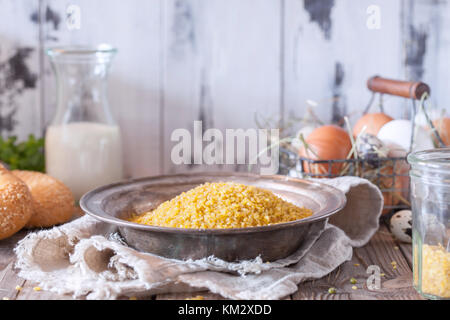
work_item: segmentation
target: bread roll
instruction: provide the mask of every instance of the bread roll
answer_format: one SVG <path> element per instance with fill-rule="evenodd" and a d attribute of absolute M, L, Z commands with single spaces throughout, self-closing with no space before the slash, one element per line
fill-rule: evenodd
<path fill-rule="evenodd" d="M 74 199 L 70 189 L 58 180 L 45 174 L 37 172 L 16 170 L 11 173 L 23 180 L 30 190 L 33 200 L 34 213 L 26 225 L 27 228 L 44 227 L 48 227 L 67 222 L 72 216 L 74 212 Z"/>
<path fill-rule="evenodd" d="M 12 174 L 0 164 L 0 240 L 8 237 L 14 234 L 24 227 L 31 217 L 33 213 L 33 205 L 31 193 L 25 183 Z"/>

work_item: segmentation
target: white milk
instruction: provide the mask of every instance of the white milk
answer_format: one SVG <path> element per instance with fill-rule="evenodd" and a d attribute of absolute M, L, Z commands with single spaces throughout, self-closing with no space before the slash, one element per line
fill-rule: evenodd
<path fill-rule="evenodd" d="M 48 174 L 60 180 L 70 188 L 76 200 L 79 200 L 84 193 L 96 187 L 121 180 L 123 175 L 123 171 L 120 130 L 117 126 L 112 126 L 103 124 L 87 122 L 76 122 L 58 126 L 51 126 L 47 129 L 45 146 L 46 162 L 46 170 Z"/>

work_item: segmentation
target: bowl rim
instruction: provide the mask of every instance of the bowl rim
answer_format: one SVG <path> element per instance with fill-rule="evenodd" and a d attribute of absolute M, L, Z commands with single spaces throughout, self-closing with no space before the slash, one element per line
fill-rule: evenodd
<path fill-rule="evenodd" d="M 281 229 L 288 228 L 320 221 L 330 217 L 344 208 L 347 202 L 347 200 L 344 192 L 330 185 L 315 181 L 284 176 L 282 175 L 260 175 L 251 173 L 233 172 L 196 172 L 194 173 L 189 173 L 162 175 L 152 176 L 125 180 L 96 188 L 83 195 L 79 202 L 81 209 L 90 216 L 98 220 L 121 227 L 126 227 L 145 231 L 171 233 L 199 235 L 230 235 L 242 233 L 248 233 L 270 231 Z M 132 222 L 117 218 L 112 216 L 102 209 L 98 200 L 92 203 L 92 198 L 99 193 L 121 187 L 144 182 L 178 177 L 182 178 L 197 177 L 195 176 L 228 177 L 236 176 L 242 178 L 247 177 L 265 179 L 274 182 L 297 182 L 319 188 L 323 191 L 324 189 L 337 198 L 334 205 L 329 204 L 322 209 L 310 216 L 306 218 L 270 225 L 240 228 L 227 228 L 205 229 L 183 228 L 168 227 L 145 225 Z"/>

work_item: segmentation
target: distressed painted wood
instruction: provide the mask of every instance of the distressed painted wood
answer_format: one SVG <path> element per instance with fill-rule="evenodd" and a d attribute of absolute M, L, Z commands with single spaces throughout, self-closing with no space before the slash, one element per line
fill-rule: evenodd
<path fill-rule="evenodd" d="M 171 160 L 171 150 L 175 143 L 170 140 L 174 129 L 185 128 L 192 132 L 193 122 L 197 120 L 202 121 L 203 132 L 209 128 L 218 128 L 225 134 L 225 129 L 241 128 L 245 129 L 256 127 L 254 116 L 256 112 L 266 117 L 278 118 L 280 113 L 279 62 L 281 49 L 279 32 L 281 11 L 278 1 L 215 1 L 174 0 L 164 2 L 163 18 L 164 42 L 163 48 L 164 64 L 163 70 L 164 150 L 164 172 L 178 172 L 205 168 L 198 165 L 186 166 L 175 166 Z M 231 170 L 234 166 L 213 166 L 209 169 Z M 201 142 L 201 136 L 192 137 Z"/>
<path fill-rule="evenodd" d="M 284 66 L 285 118 L 303 117 L 307 99 L 315 100 L 319 105 L 316 109 L 317 115 L 326 123 L 333 122 L 342 124 L 342 116 L 348 114 L 353 122 L 359 117 L 369 101 L 370 93 L 366 87 L 366 82 L 369 77 L 376 74 L 394 78 L 401 78 L 401 36 L 399 24 L 400 1 L 379 0 L 373 1 L 308 1 L 286 0 L 284 28 Z M 368 7 L 374 5 L 380 9 L 380 29 L 369 29 L 366 24 L 370 16 L 367 12 Z M 386 112 L 397 117 L 402 113 L 398 109 L 399 99 L 393 98 L 385 98 Z"/>
<path fill-rule="evenodd" d="M 30 134 L 41 136 L 41 121 L 39 81 L 39 27 L 32 21 L 31 16 L 38 6 L 38 2 L 34 0 L 15 1 L 1 0 L 0 5 L 0 135 L 4 137 L 15 135 L 21 140 L 25 139 Z"/>
<path fill-rule="evenodd" d="M 383 225 L 367 246 L 355 249 L 352 260 L 345 263 L 329 275 L 321 279 L 310 281 L 300 284 L 298 292 L 290 296 L 285 297 L 285 299 L 303 300 L 318 299 L 335 299 L 339 300 L 350 299 L 366 299 L 370 300 L 377 299 L 422 299 L 412 287 L 412 275 L 409 260 L 409 255 L 403 252 L 411 252 L 411 246 L 404 243 L 400 249 L 387 228 Z M 73 299 L 67 295 L 59 295 L 44 291 L 37 291 L 33 290 L 36 284 L 18 277 L 14 268 L 14 255 L 12 250 L 18 240 L 24 237 L 26 232 L 22 231 L 9 239 L 0 241 L 0 298 L 5 297 L 12 299 L 31 299 L 36 300 L 43 299 L 48 300 Z M 201 296 L 205 299 L 223 299 L 221 296 L 207 292 L 195 292 L 191 293 L 176 293 L 145 297 L 147 299 L 165 300 L 170 299 L 183 300 Z M 368 291 L 366 283 L 368 276 L 366 270 L 369 265 L 378 265 L 384 275 L 381 279 L 381 289 L 376 291 Z M 337 294 L 328 294 L 328 289 L 334 286 L 337 290 Z M 349 283 L 351 278 L 356 278 L 357 284 Z M 394 269 L 391 263 L 394 260 L 398 266 Z M 18 285 L 23 289 L 18 291 L 14 288 Z M 352 289 L 353 284 L 357 286 L 357 290 Z M 119 299 L 129 299 L 129 297 L 122 297 Z"/>
<path fill-rule="evenodd" d="M 280 119 L 285 125 L 305 115 L 307 99 L 319 102 L 315 112 L 325 122 L 340 122 L 346 113 L 354 122 L 368 102 L 370 95 L 365 84 L 368 77 L 377 74 L 393 78 L 423 80 L 431 85 L 433 106 L 449 110 L 446 86 L 450 72 L 450 39 L 446 32 L 450 23 L 450 0 L 364 0 L 360 1 L 340 0 L 270 0 L 262 1 L 180 0 L 122 1 L 52 0 L 0 0 L 0 73 L 3 77 L 12 70 L 13 75 L 8 86 L 0 85 L 0 111 L 2 135 L 16 134 L 23 139 L 29 133 L 41 134 L 54 114 L 54 80 L 43 48 L 56 45 L 112 43 L 120 49 L 113 65 L 110 80 L 110 100 L 113 111 L 123 130 L 127 174 L 134 177 L 153 174 L 198 170 L 237 170 L 240 166 L 176 166 L 171 162 L 170 153 L 174 143 L 170 139 L 173 130 L 179 128 L 192 130 L 193 120 L 203 120 L 203 128 L 255 128 L 255 114 L 270 120 L 272 126 L 278 126 Z M 384 97 L 385 111 L 395 117 L 407 117 L 409 105 L 402 98 Z M 76 4 L 81 10 L 81 29 L 69 30 L 67 7 Z M 380 28 L 370 29 L 367 25 L 374 11 L 367 10 L 374 6 L 379 9 Z"/>
<path fill-rule="evenodd" d="M 446 110 L 448 116 L 450 110 L 450 101 L 447 84 L 450 79 L 450 64 L 448 57 L 450 54 L 450 38 L 447 31 L 450 26 L 450 1 L 446 0 L 437 0 L 433 1 L 419 0 L 402 0 L 403 15 L 402 24 L 404 61 L 402 61 L 405 77 L 410 79 L 423 81 L 430 85 L 431 89 L 431 106 L 439 110 Z"/>

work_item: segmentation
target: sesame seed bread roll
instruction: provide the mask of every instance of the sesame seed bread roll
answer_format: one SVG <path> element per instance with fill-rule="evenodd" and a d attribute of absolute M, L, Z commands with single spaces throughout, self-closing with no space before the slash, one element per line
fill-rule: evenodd
<path fill-rule="evenodd" d="M 14 170 L 12 173 L 17 177 L 24 181 L 30 190 L 33 200 L 34 213 L 26 225 L 27 228 L 48 227 L 64 223 L 70 220 L 75 210 L 74 207 L 74 199 L 70 189 L 58 180 L 45 174 L 38 172 Z"/>
<path fill-rule="evenodd" d="M 0 240 L 7 238 L 14 234 L 23 228 L 32 216 L 33 212 L 33 205 L 31 193 L 25 183 L 12 174 L 0 164 Z"/>

